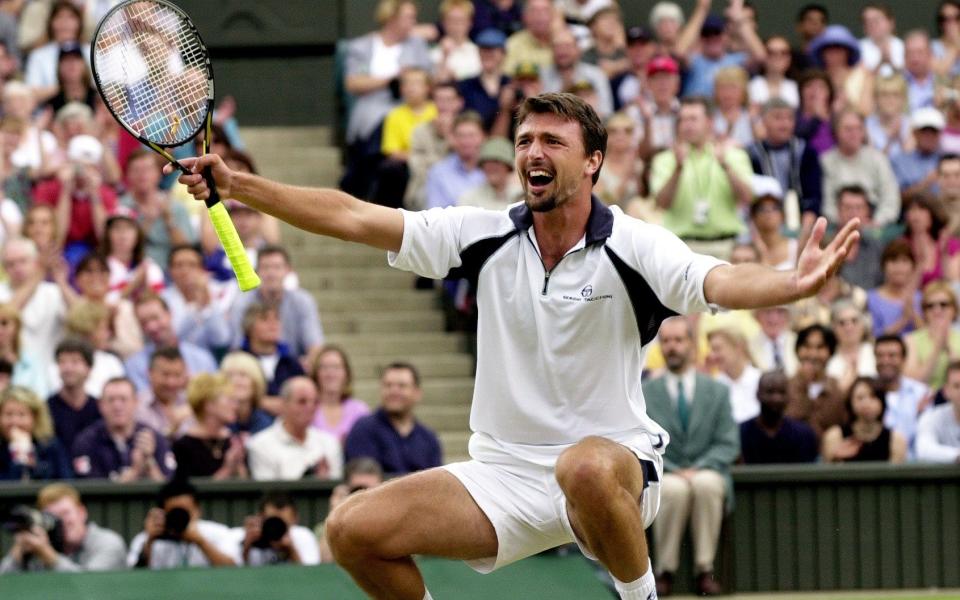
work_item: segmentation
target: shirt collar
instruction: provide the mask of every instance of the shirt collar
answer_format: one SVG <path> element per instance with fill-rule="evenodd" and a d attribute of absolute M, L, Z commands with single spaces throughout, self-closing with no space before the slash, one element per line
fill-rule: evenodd
<path fill-rule="evenodd" d="M 586 225 L 585 242 L 587 246 L 604 240 L 612 235 L 613 219 L 613 212 L 594 195 L 591 198 L 591 211 Z M 528 230 L 533 224 L 533 213 L 525 203 L 520 203 L 509 211 L 510 217 L 518 231 L 522 232 Z"/>

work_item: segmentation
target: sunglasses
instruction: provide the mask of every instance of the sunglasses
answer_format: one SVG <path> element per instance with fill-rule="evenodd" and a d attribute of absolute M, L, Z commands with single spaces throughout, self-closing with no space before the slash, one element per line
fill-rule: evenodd
<path fill-rule="evenodd" d="M 939 301 L 937 302 L 929 302 L 923 303 L 922 308 L 925 310 L 930 310 L 934 308 L 939 308 L 943 309 L 952 307 L 954 305 L 948 301 Z"/>

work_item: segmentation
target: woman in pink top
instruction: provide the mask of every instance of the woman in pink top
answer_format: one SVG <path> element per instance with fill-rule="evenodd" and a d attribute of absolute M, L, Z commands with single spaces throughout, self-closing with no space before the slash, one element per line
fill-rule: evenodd
<path fill-rule="evenodd" d="M 319 403 L 312 426 L 336 436 L 342 444 L 354 424 L 359 418 L 371 412 L 365 402 L 352 397 L 352 373 L 347 355 L 339 347 L 328 345 L 317 354 L 311 369 L 310 376 L 316 383 L 319 393 Z"/>

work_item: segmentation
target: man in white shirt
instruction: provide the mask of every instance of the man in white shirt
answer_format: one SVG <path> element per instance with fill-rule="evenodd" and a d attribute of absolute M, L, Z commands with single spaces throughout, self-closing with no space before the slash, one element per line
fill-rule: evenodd
<path fill-rule="evenodd" d="M 909 456 L 914 459 L 916 450 L 915 441 L 918 420 L 922 412 L 927 408 L 932 397 L 932 393 L 928 386 L 921 382 L 903 375 L 903 368 L 906 361 L 906 346 L 901 337 L 895 334 L 878 336 L 874 344 L 874 351 L 878 380 L 886 388 L 886 410 L 884 416 L 885 426 L 901 434 L 908 443 Z"/>
<path fill-rule="evenodd" d="M 127 561 L 128 566 L 138 568 L 161 569 L 190 567 L 235 566 L 239 564 L 239 549 L 235 543 L 235 537 L 226 525 L 201 519 L 201 512 L 195 487 L 185 481 L 175 479 L 160 489 L 158 506 L 149 510 L 144 522 L 144 531 L 135 536 L 131 543 Z"/>
<path fill-rule="evenodd" d="M 243 527 L 238 527 L 231 530 L 238 539 L 241 550 L 242 564 L 249 566 L 259 566 L 277 564 L 286 564 L 315 565 L 320 563 L 320 554 L 317 536 L 311 530 L 298 524 L 298 512 L 290 496 L 281 492 L 269 492 L 261 499 L 257 514 L 246 518 Z"/>
<path fill-rule="evenodd" d="M 795 350 L 796 334 L 789 328 L 790 322 L 790 316 L 789 309 L 783 305 L 779 307 L 767 307 L 755 310 L 753 314 L 755 319 L 760 326 L 760 332 L 748 340 L 750 351 L 754 364 L 763 372 L 774 370 L 782 370 L 789 376 L 795 375 L 797 368 L 797 360 Z"/>
<path fill-rule="evenodd" d="M 252 436 L 247 443 L 248 458 L 252 478 L 256 480 L 297 480 L 309 476 L 325 479 L 339 479 L 342 475 L 343 462 L 340 442 L 333 436 L 310 425 L 315 415 L 318 400 L 316 386 L 309 377 L 299 376 L 287 380 L 280 391 L 283 401 L 282 412 L 270 427 Z"/>
<path fill-rule="evenodd" d="M 923 413 L 917 425 L 916 442 L 916 457 L 918 461 L 951 464 L 960 464 L 960 361 L 953 361 L 948 365 L 946 382 L 941 391 L 949 402 L 936 406 Z"/>
<path fill-rule="evenodd" d="M 408 475 L 347 499 L 327 519 L 327 535 L 335 558 L 370 596 L 419 600 L 431 597 L 411 556 L 421 554 L 457 557 L 484 573 L 552 547 L 573 541 L 610 571 L 622 600 L 655 600 L 656 588 L 643 533 L 658 511 L 657 487 L 667 435 L 647 414 L 639 380 L 646 352 L 662 321 L 673 314 L 705 311 L 718 305 L 734 309 L 786 304 L 816 293 L 840 266 L 849 246 L 860 237 L 854 219 L 825 247 L 820 247 L 827 222 L 819 219 L 794 271 L 780 272 L 755 264 L 732 265 L 691 251 L 673 234 L 606 206 L 592 195 L 606 149 L 606 132 L 595 110 L 574 95 L 560 93 L 526 98 L 517 116 L 516 165 L 525 193 L 525 202 L 500 212 L 464 207 L 408 212 L 365 203 L 340 191 L 298 188 L 230 170 L 216 154 L 184 160 L 187 168 L 210 169 L 220 193 L 317 233 L 386 249 L 390 264 L 429 277 L 461 276 L 478 283 L 478 367 L 471 418 L 471 460 Z M 205 200 L 210 192 L 200 174 L 179 177 L 196 199 Z"/>

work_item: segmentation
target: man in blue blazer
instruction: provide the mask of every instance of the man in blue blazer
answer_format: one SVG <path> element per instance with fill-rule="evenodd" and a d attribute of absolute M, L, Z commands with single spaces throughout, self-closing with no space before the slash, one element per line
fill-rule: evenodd
<path fill-rule="evenodd" d="M 659 518 L 654 522 L 655 562 L 659 596 L 669 595 L 672 589 L 673 575 L 678 567 L 680 546 L 688 521 L 692 532 L 698 592 L 703 595 L 716 595 L 722 590 L 714 575 L 714 562 L 726 499 L 733 500 L 729 469 L 739 454 L 739 433 L 732 415 L 728 387 L 695 370 L 695 340 L 691 325 L 682 316 L 663 321 L 659 331 L 659 340 L 667 367 L 666 375 L 645 383 L 643 389 L 648 415 L 669 433 L 670 440 L 665 453 Z"/>

